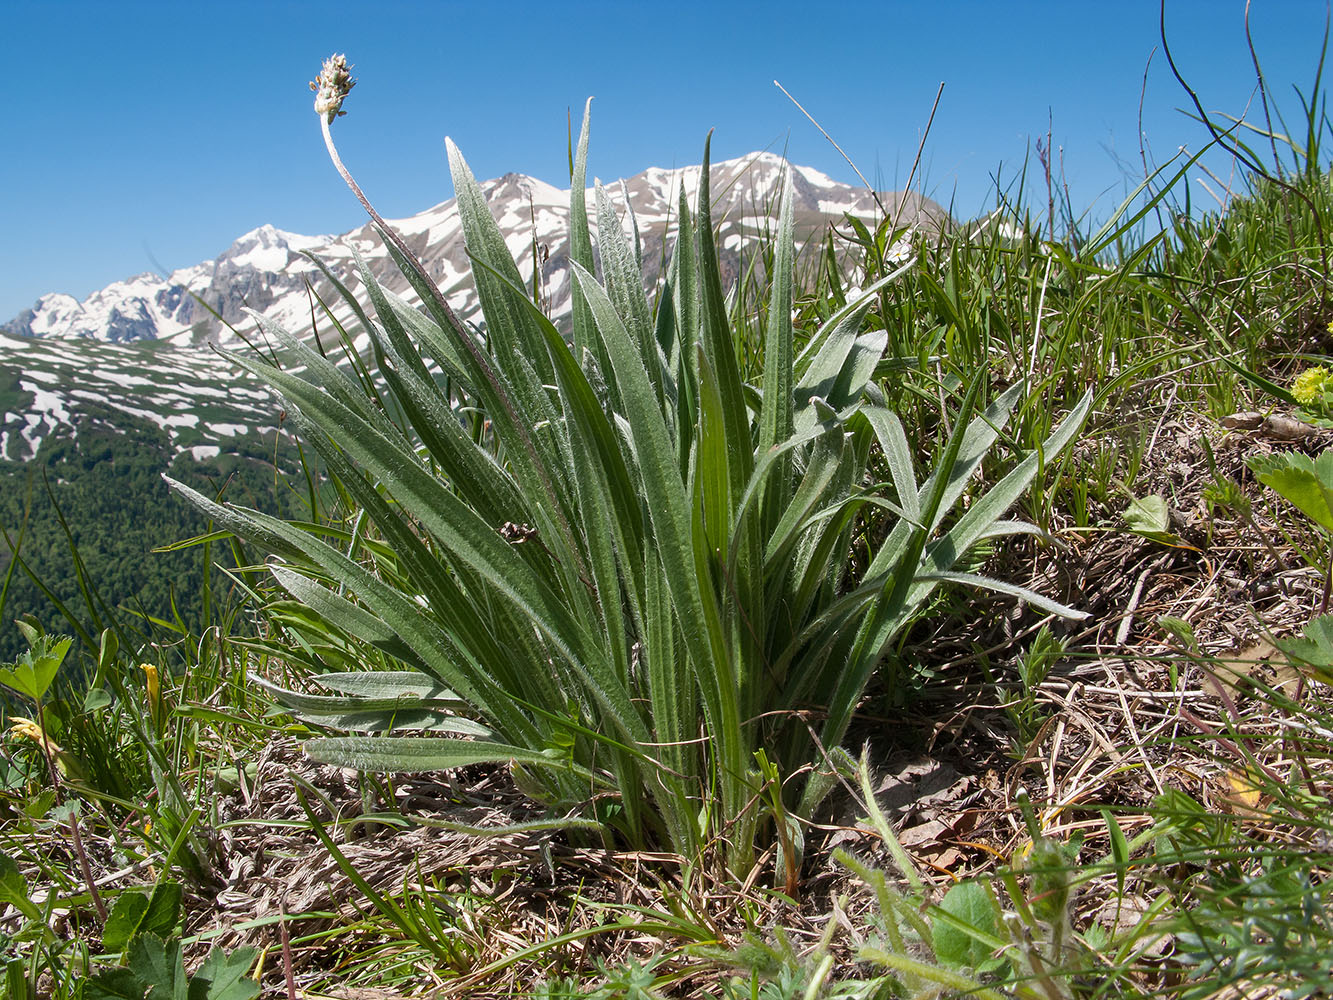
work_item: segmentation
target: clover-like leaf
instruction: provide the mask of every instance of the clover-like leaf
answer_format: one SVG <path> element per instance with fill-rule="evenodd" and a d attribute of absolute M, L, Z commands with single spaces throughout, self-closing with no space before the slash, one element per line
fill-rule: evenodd
<path fill-rule="evenodd" d="M 69 637 L 56 638 L 46 635 L 34 635 L 29 638 L 31 648 L 20 656 L 14 663 L 0 665 L 0 683 L 32 701 L 39 702 L 50 688 L 72 642 Z"/>
<path fill-rule="evenodd" d="M 1301 662 L 1313 670 L 1316 674 L 1325 679 L 1333 677 L 1333 614 L 1315 617 L 1305 627 L 1301 636 L 1279 640 L 1278 645 L 1290 657 Z"/>
<path fill-rule="evenodd" d="M 124 892 L 117 898 L 103 930 L 103 949 L 108 953 L 123 952 L 138 933 L 151 933 L 165 939 L 174 931 L 179 918 L 182 893 L 180 884 L 167 882 L 155 886 L 151 894 L 134 891 Z"/>
<path fill-rule="evenodd" d="M 255 961 L 256 949 L 246 947 L 227 953 L 215 947 L 205 959 L 189 983 L 189 1000 L 250 1000 L 260 994 L 260 985 L 246 974 Z"/>
<path fill-rule="evenodd" d="M 1268 486 L 1326 530 L 1333 531 L 1333 448 L 1314 459 L 1299 453 L 1287 453 L 1252 457 L 1248 464 L 1260 482 Z"/>

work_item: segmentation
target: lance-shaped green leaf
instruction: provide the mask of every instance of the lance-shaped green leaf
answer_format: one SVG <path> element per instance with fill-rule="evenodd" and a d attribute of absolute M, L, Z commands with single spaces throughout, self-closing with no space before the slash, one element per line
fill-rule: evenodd
<path fill-rule="evenodd" d="M 411 600 L 342 553 L 293 526 L 258 512 L 222 507 L 177 482 L 170 485 L 214 520 L 228 519 L 238 535 L 255 539 L 274 539 L 294 558 L 305 560 L 358 595 L 387 628 L 397 633 L 412 649 L 421 662 L 511 738 L 536 734 L 531 722 L 516 708 L 509 694 L 497 686 L 485 670 L 451 654 L 464 652 Z"/>
<path fill-rule="evenodd" d="M 456 699 L 456 695 L 434 678 L 420 671 L 376 671 L 372 672 L 328 673 L 311 676 L 311 680 L 328 689 L 365 698 Z"/>
<path fill-rule="evenodd" d="M 483 740 L 463 740 L 423 737 L 333 737 L 308 741 L 303 748 L 309 757 L 322 763 L 381 773 L 416 773 L 456 768 L 485 763 L 516 763 L 568 770 L 586 779 L 594 779 L 593 773 L 545 751 Z"/>
<path fill-rule="evenodd" d="M 736 699 L 738 685 L 724 637 L 710 571 L 696 548 L 689 509 L 669 433 L 639 353 L 604 290 L 578 264 L 570 264 L 575 280 L 590 305 L 601 339 L 605 343 L 625 407 L 628 430 L 638 458 L 637 467 L 667 585 L 702 694 L 709 721 L 723 759 L 722 790 L 728 809 L 739 809 L 746 764 L 740 735 L 741 725 Z"/>
<path fill-rule="evenodd" d="M 287 689 L 259 677 L 253 677 L 254 681 L 281 704 L 303 719 L 325 726 L 350 730 L 381 731 L 400 729 L 435 730 L 488 738 L 496 735 L 489 727 L 456 714 L 469 708 L 467 704 L 440 687 L 448 696 L 417 695 L 400 693 L 386 696 L 368 696 L 356 694 L 318 695 Z M 345 675 L 372 679 L 375 674 Z"/>
<path fill-rule="evenodd" d="M 706 141 L 699 183 L 697 208 L 699 239 L 698 276 L 700 292 L 700 345 L 717 383 L 723 425 L 721 429 L 730 456 L 729 487 L 732 496 L 739 497 L 750 474 L 753 457 L 751 430 L 721 278 L 721 271 L 714 239 L 710 197 L 710 133 Z"/>
<path fill-rule="evenodd" d="M 828 318 L 794 364 L 799 377 L 794 390 L 796 427 L 801 428 L 818 419 L 811 402 L 817 397 L 838 412 L 860 397 L 888 343 L 882 330 L 863 332 L 861 328 L 865 314 L 873 303 L 876 292 L 905 274 L 908 268 L 903 267 L 881 278 Z"/>
<path fill-rule="evenodd" d="M 372 425 L 300 379 L 248 359 L 241 363 L 264 380 L 322 428 L 338 428 L 338 443 L 351 458 L 389 487 L 403 508 L 422 523 L 452 554 L 483 576 L 498 594 L 502 594 L 530 616 L 568 659 L 577 660 L 595 646 L 578 623 L 572 620 L 550 588 L 478 512 L 465 504 L 419 463 L 417 456 L 378 432 Z"/>
<path fill-rule="evenodd" d="M 631 337 L 638 344 L 644 366 L 657 393 L 659 409 L 665 406 L 666 395 L 664 360 L 660 354 L 647 301 L 644 294 L 643 278 L 636 255 L 626 239 L 621 223 L 603 187 L 598 183 L 595 192 L 598 226 L 598 238 L 603 278 L 606 290 Z"/>
<path fill-rule="evenodd" d="M 591 97 L 586 102 L 577 148 L 571 167 L 570 212 L 570 259 L 591 272 L 595 266 L 591 239 L 587 218 L 586 191 L 587 160 L 590 129 Z M 573 346 L 576 360 L 582 359 L 584 352 L 596 350 L 595 332 L 587 305 L 576 293 L 571 299 Z"/>
<path fill-rule="evenodd" d="M 784 177 L 773 270 L 767 329 L 764 343 L 765 363 L 758 450 L 762 454 L 790 437 L 793 431 L 793 337 L 792 316 L 794 255 L 792 178 L 789 169 Z"/>

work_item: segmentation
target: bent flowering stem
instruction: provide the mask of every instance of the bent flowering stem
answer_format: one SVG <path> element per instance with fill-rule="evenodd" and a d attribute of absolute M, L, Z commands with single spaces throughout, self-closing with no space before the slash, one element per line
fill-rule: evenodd
<path fill-rule="evenodd" d="M 397 251 L 398 264 L 409 268 L 418 280 L 411 283 L 442 319 L 446 327 L 462 345 L 481 378 L 489 389 L 494 402 L 499 404 L 520 440 L 534 473 L 542 484 L 558 517 L 559 509 L 550 472 L 543 464 L 528 429 L 520 419 L 514 403 L 490 362 L 446 300 L 417 257 L 398 234 L 377 211 L 343 162 L 332 137 L 330 126 L 334 120 L 347 114 L 342 108 L 343 102 L 356 84 L 344 55 L 336 54 L 326 59 L 319 75 L 309 86 L 316 93 L 314 107 L 319 119 L 327 151 L 334 166 L 383 236 Z M 572 542 L 572 530 L 566 522 L 559 525 L 567 540 Z M 577 569 L 586 573 L 586 568 L 580 565 Z M 570 549 L 577 555 L 577 549 L 571 545 Z"/>

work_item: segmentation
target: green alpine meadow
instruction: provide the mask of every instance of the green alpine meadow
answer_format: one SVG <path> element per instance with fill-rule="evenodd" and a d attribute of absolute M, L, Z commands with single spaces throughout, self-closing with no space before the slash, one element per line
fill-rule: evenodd
<path fill-rule="evenodd" d="M 9 997 L 97 1000 L 457 997 L 738 1000 L 1322 996 L 1332 990 L 1333 750 L 1333 349 L 1328 236 L 1333 227 L 1322 60 L 1307 91 L 1264 95 L 1262 117 L 1209 113 L 1183 79 L 1192 108 L 1243 175 L 1209 211 L 1190 204 L 1189 179 L 1203 152 L 1148 166 L 1110 216 L 1090 222 L 1047 171 L 996 193 L 996 211 L 972 222 L 905 212 L 906 198 L 828 220 L 796 207 L 801 168 L 785 164 L 743 224 L 721 216 L 709 134 L 660 243 L 647 244 L 628 192 L 588 181 L 598 142 L 591 100 L 568 132 L 567 312 L 552 309 L 535 206 L 530 241 L 518 249 L 457 145 L 446 143 L 468 280 L 444 288 L 408 228 L 384 220 L 334 142 L 339 117 L 357 112 L 351 63 L 333 55 L 310 86 L 328 158 L 366 214 L 386 271 L 350 240 L 351 269 L 305 249 L 310 332 L 256 308 L 217 364 L 273 394 L 281 428 L 213 470 L 174 457 L 165 434 L 53 441 L 32 456 L 24 498 L 1 500 L 0 614 L 19 628 L 0 674 L 0 969 Z M 106 511 L 107 497 L 133 495 L 163 511 L 130 524 Z"/>

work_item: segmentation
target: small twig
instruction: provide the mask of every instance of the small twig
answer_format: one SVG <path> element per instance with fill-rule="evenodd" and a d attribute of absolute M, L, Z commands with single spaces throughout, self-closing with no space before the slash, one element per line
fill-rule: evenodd
<path fill-rule="evenodd" d="M 824 136 L 843 157 L 870 192 L 882 214 L 886 216 L 888 214 L 875 189 L 864 177 L 851 159 L 829 134 L 780 82 L 775 79 L 774 83 Z"/>
<path fill-rule="evenodd" d="M 1163 792 L 1165 788 L 1160 776 L 1149 758 L 1140 733 L 1134 719 L 1134 713 L 1130 708 L 1125 692 L 1119 678 L 1116 674 L 1108 672 L 1108 677 L 1116 687 L 1116 696 L 1125 722 L 1136 747 L 1140 752 L 1140 757 L 1148 774 L 1159 794 Z M 1141 577 L 1140 584 L 1144 581 Z"/>
<path fill-rule="evenodd" d="M 96 884 L 82 839 L 75 810 L 71 809 L 68 818 L 68 829 L 84 880 L 100 920 L 104 925 L 108 916 L 108 912 Z M 52 786 L 58 801 L 64 802 L 63 788 L 50 744 L 42 701 L 38 698 L 34 700 L 36 709 L 39 737 L 38 741 L 47 765 Z"/>
<path fill-rule="evenodd" d="M 1278 176 L 1272 175 L 1233 139 L 1218 129 L 1204 108 L 1196 92 L 1188 83 L 1175 63 L 1167 38 L 1165 24 L 1166 0 L 1161 0 L 1159 23 L 1163 49 L 1174 77 L 1189 97 L 1197 112 L 1200 120 L 1219 147 L 1258 176 L 1291 193 L 1303 201 L 1309 210 L 1317 233 L 1322 272 L 1326 276 L 1331 273 L 1327 242 L 1318 208 L 1307 194 Z M 1327 301 L 1327 278 L 1321 290 L 1321 299 Z"/>
<path fill-rule="evenodd" d="M 287 916 L 284 905 L 279 906 L 279 929 L 281 944 L 284 974 L 287 993 L 287 1000 L 297 1000 L 296 988 L 293 969 L 292 952 L 289 933 L 287 926 Z"/>
<path fill-rule="evenodd" d="M 1145 183 L 1152 177 L 1147 157 L 1147 146 L 1145 132 L 1143 126 L 1143 112 L 1148 82 L 1148 76 L 1152 59 L 1158 48 L 1154 46 L 1149 55 L 1145 65 L 1138 108 L 1138 116 L 1137 120 L 1140 158 L 1143 166 Z M 1159 226 L 1163 231 L 1167 228 L 1161 212 L 1160 200 L 1154 204 L 1154 211 L 1157 217 Z"/>
<path fill-rule="evenodd" d="M 68 821 L 72 842 L 79 861 L 81 871 L 90 894 L 91 899 L 102 923 L 105 924 L 108 914 L 105 904 L 97 888 L 83 843 L 78 823 L 78 817 L 71 811 Z"/>
<path fill-rule="evenodd" d="M 944 87 L 943 80 L 939 85 L 925 129 L 919 142 L 916 154 L 905 185 L 896 208 L 896 213 L 893 218 L 895 227 L 906 203 L 907 196 L 910 192 L 922 155 L 927 138 L 930 133 L 935 115 L 939 105 Z"/>
<path fill-rule="evenodd" d="M 1115 636 L 1116 645 L 1124 646 L 1127 642 L 1132 629 L 1137 609 L 1142 597 L 1143 590 L 1148 576 L 1158 567 L 1154 565 L 1144 570 L 1139 577 L 1133 590 L 1124 615 Z"/>

